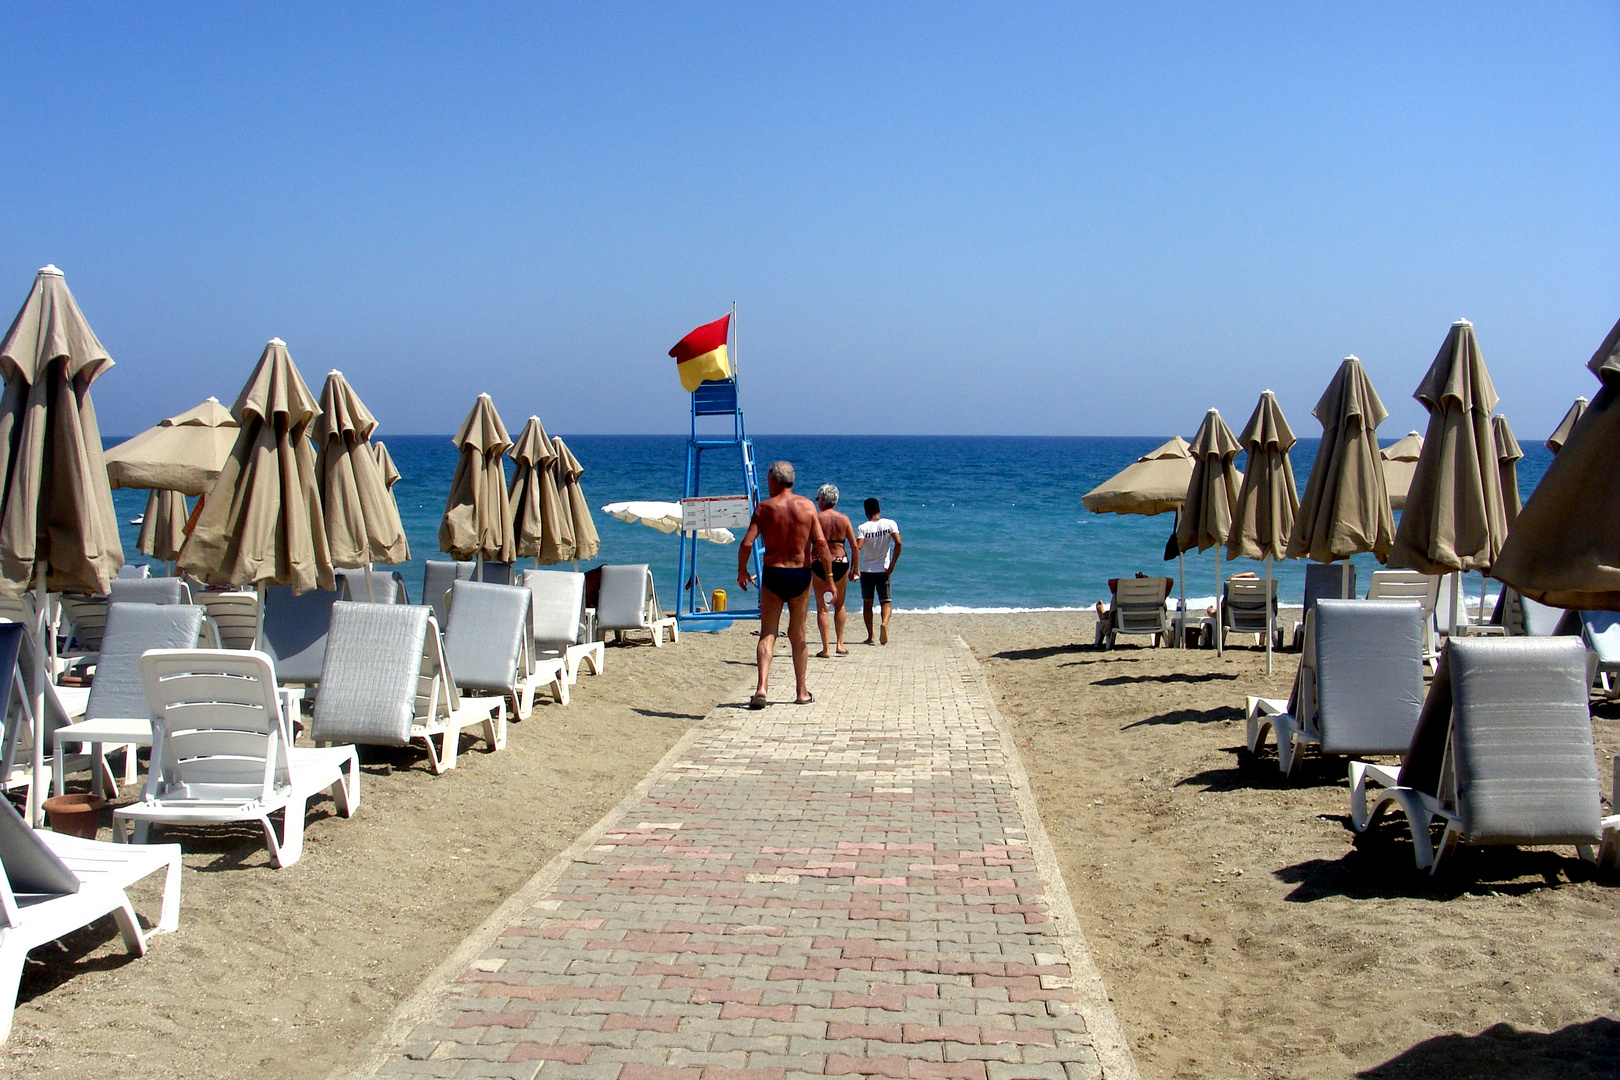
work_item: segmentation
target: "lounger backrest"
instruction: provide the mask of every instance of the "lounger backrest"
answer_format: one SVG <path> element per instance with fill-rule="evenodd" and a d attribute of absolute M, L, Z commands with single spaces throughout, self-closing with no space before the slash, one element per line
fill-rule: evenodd
<path fill-rule="evenodd" d="M 33 746 L 33 724 L 29 718 L 37 692 L 42 692 L 45 704 L 45 749 L 49 754 L 54 747 L 54 733 L 72 722 L 51 678 L 47 677 L 42 686 L 36 685 L 34 635 L 27 631 L 20 639 L 17 667 L 21 674 L 21 684 L 13 691 L 7 706 L 5 735 L 0 744 L 0 776 L 10 776 L 17 763 L 26 757 L 22 750 Z"/>
<path fill-rule="evenodd" d="M 585 574 L 575 572 L 547 570 L 526 570 L 521 579 L 531 594 L 531 613 L 534 626 L 534 640 L 537 646 L 555 649 L 578 643 L 584 614 Z"/>
<path fill-rule="evenodd" d="M 648 564 L 602 565 L 601 585 L 597 609 L 597 625 L 600 630 L 612 630 L 646 628 L 649 624 L 649 611 L 651 576 Z"/>
<path fill-rule="evenodd" d="M 470 581 L 455 581 L 450 592 L 451 627 L 444 635 L 444 651 L 458 688 L 498 693 L 513 688 L 519 679 L 527 675 L 532 632 L 529 613 L 531 593 L 525 587 Z"/>
<path fill-rule="evenodd" d="M 1316 725 L 1325 754 L 1401 754 L 1408 750 L 1424 701 L 1422 610 L 1416 601 L 1321 600 L 1315 608 L 1313 641 L 1317 694 Z"/>
<path fill-rule="evenodd" d="M 79 879 L 35 833 L 8 800 L 0 799 L 0 866 L 4 871 L 4 881 L 0 883 L 0 901 L 6 925 L 13 927 L 20 925 L 21 907 L 19 898 L 34 899 L 76 893 L 80 886 Z"/>
<path fill-rule="evenodd" d="M 1264 631 L 1267 625 L 1267 601 L 1269 596 L 1273 617 L 1275 614 L 1278 582 L 1274 579 L 1268 583 L 1263 579 L 1236 578 L 1225 581 L 1225 601 L 1222 608 L 1223 616 L 1227 626 L 1235 628 L 1251 627 L 1258 631 Z"/>
<path fill-rule="evenodd" d="M 94 651 L 99 649 L 106 622 L 108 601 L 103 597 L 65 596 L 61 596 L 61 609 L 71 631 L 71 644 L 80 649 Z"/>
<path fill-rule="evenodd" d="M 108 596 L 108 604 L 129 602 L 155 604 L 192 604 L 190 591 L 182 580 L 174 577 L 148 578 L 135 579 L 115 579 L 111 584 Z"/>
<path fill-rule="evenodd" d="M 1597 844 L 1601 838 L 1600 794 L 1591 723 L 1584 651 L 1579 642 L 1569 638 L 1456 639 L 1449 647 L 1453 701 L 1453 719 L 1450 754 L 1455 772 L 1457 803 L 1466 842 L 1474 844 Z"/>
<path fill-rule="evenodd" d="M 246 801 L 268 798 L 289 782 L 286 750 L 292 736 L 280 707 L 273 661 L 267 654 L 255 651 L 208 649 L 153 649 L 139 657 L 139 675 L 153 722 L 153 766 L 146 790 L 148 798 L 211 801 Z"/>
<path fill-rule="evenodd" d="M 320 682 L 333 604 L 340 598 L 336 590 L 312 590 L 296 596 L 290 586 L 275 586 L 267 589 L 263 617 L 263 650 L 274 658 L 278 678 L 285 683 L 313 684 Z"/>
<path fill-rule="evenodd" d="M 410 600 L 403 576 L 397 571 L 373 569 L 370 576 L 370 594 L 367 590 L 367 571 L 363 568 L 343 568 L 333 571 L 338 579 L 340 599 L 344 601 L 409 604 Z"/>
<path fill-rule="evenodd" d="M 474 578 L 481 582 L 491 584 L 511 585 L 516 584 L 513 564 L 508 563 L 485 561 L 482 565 L 481 575 L 475 571 Z"/>
<path fill-rule="evenodd" d="M 1367 599 L 1417 599 L 1426 613 L 1432 617 L 1437 602 L 1440 577 L 1406 570 L 1379 570 L 1372 573 Z"/>
<path fill-rule="evenodd" d="M 440 627 L 448 626 L 448 608 L 446 595 L 455 580 L 471 580 L 476 564 L 471 561 L 455 561 L 431 560 L 425 563 L 424 574 L 423 603 L 431 607 Z"/>
<path fill-rule="evenodd" d="M 202 596 L 202 604 L 218 628 L 221 646 L 228 649 L 248 650 L 259 648 L 262 612 L 257 594 L 253 592 L 205 592 Z"/>
<path fill-rule="evenodd" d="M 1580 615 L 1582 634 L 1586 647 L 1596 654 L 1600 664 L 1607 665 L 1620 664 L 1620 613 L 1601 611 L 1596 612 L 1582 611 Z"/>
<path fill-rule="evenodd" d="M 85 720 L 153 718 L 143 687 L 138 661 L 144 652 L 154 649 L 195 650 L 202 629 L 205 613 L 203 608 L 190 605 L 134 603 L 119 602 L 111 605 L 101 649 L 85 712 Z"/>
<path fill-rule="evenodd" d="M 119 580 L 142 579 L 150 577 L 150 566 L 146 564 L 125 563 L 116 574 L 115 578 Z"/>
<path fill-rule="evenodd" d="M 1163 632 L 1168 629 L 1169 619 L 1165 604 L 1173 582 L 1168 577 L 1118 579 L 1114 591 L 1114 628 L 1116 632 Z"/>
<path fill-rule="evenodd" d="M 407 605 L 340 602 L 331 607 L 331 628 L 310 730 L 312 739 L 322 742 L 401 746 L 409 744 L 411 727 L 418 717 L 418 699 L 422 692 L 424 646 L 433 617 L 427 608 Z M 427 691 L 430 699 L 435 688 L 430 686 Z"/>
<path fill-rule="evenodd" d="M 1309 613 L 1320 599 L 1353 599 L 1356 595 L 1356 570 L 1353 564 L 1341 563 L 1313 563 L 1307 563 L 1304 591 L 1303 612 Z M 1345 570 L 1348 565 L 1348 589 L 1345 588 Z"/>

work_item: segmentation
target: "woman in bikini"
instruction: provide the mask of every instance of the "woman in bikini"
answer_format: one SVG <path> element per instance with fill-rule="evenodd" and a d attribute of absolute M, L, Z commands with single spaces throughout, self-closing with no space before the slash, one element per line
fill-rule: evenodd
<path fill-rule="evenodd" d="M 850 564 L 849 549 L 855 535 L 850 518 L 835 509 L 839 498 L 839 488 L 828 482 L 818 489 L 816 503 L 822 530 L 832 554 L 831 570 L 833 579 L 830 588 L 824 576 L 824 570 L 819 562 L 812 562 L 818 626 L 823 648 L 816 656 L 826 658 L 833 654 L 829 650 L 830 629 L 835 629 L 836 654 L 842 656 L 848 652 L 844 645 L 846 618 L 845 600 Z M 827 603 L 831 594 L 832 604 Z"/>

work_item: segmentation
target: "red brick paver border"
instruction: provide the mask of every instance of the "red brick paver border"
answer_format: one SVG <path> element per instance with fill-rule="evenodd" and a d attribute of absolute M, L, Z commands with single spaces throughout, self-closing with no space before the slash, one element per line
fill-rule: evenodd
<path fill-rule="evenodd" d="M 617 810 L 538 875 L 402 1006 L 352 1076 L 496 1077 L 517 1080 L 760 1080 L 833 1075 L 990 1080 L 1132 1080 L 1136 1072 L 1085 946 L 1010 739 L 963 642 L 904 639 L 886 648 L 863 649 L 813 670 L 817 704 L 755 711 L 727 702 L 690 733 Z"/>

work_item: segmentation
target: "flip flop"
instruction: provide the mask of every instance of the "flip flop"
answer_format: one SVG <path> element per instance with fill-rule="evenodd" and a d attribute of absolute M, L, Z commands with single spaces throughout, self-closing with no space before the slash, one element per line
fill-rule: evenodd
<path fill-rule="evenodd" d="M 846 656 L 850 653 L 848 649 L 838 649 L 835 655 L 840 656 Z"/>
<path fill-rule="evenodd" d="M 755 710 L 761 710 L 767 707 L 768 702 L 765 696 L 757 694 L 749 698 L 749 708 Z"/>
<path fill-rule="evenodd" d="M 795 701 L 795 705 L 806 705 L 814 703 L 815 699 L 813 693 L 808 699 Z"/>

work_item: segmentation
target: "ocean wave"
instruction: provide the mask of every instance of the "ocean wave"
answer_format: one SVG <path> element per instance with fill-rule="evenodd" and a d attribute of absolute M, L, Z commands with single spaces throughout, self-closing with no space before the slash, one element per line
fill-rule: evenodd
<path fill-rule="evenodd" d="M 1094 606 L 1072 607 L 973 607 L 949 604 L 917 609 L 895 608 L 895 614 L 909 614 L 932 615 L 1041 613 L 1060 612 L 1079 612 L 1094 611 Z"/>

